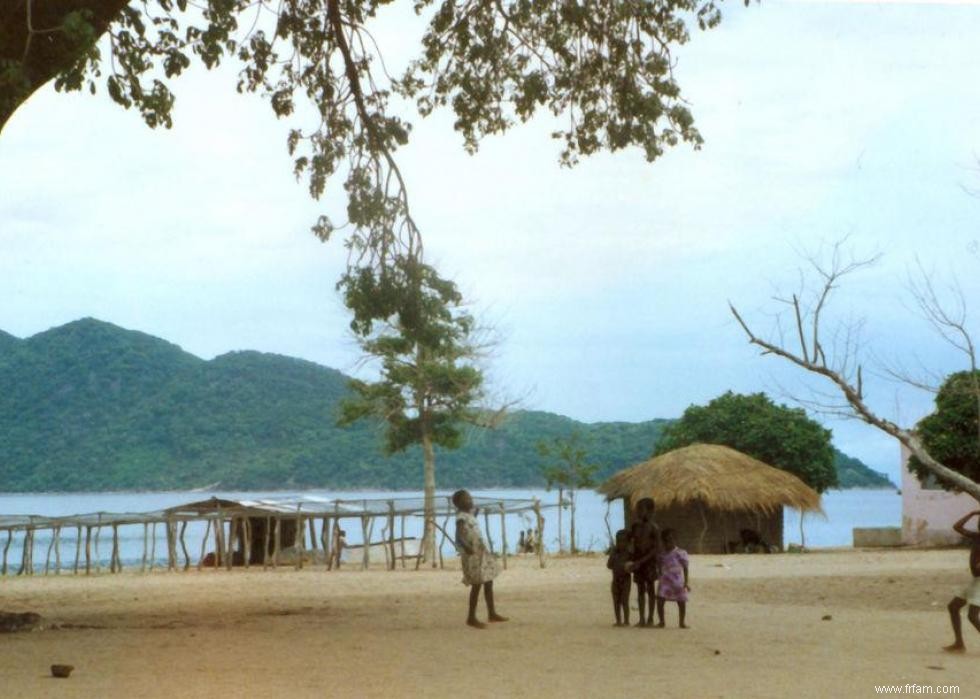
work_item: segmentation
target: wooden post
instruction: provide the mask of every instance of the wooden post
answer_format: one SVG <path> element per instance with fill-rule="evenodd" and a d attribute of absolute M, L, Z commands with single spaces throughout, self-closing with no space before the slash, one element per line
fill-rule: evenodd
<path fill-rule="evenodd" d="M 28 568 L 30 563 L 31 549 L 33 545 L 30 526 L 24 530 L 24 535 L 22 551 L 22 557 L 20 569 L 17 575 L 29 575 Z"/>
<path fill-rule="evenodd" d="M 535 513 L 537 531 L 536 532 L 536 544 L 540 568 L 545 568 L 544 541 L 543 535 L 544 529 L 544 520 L 541 513 L 540 501 L 534 497 L 533 509 Z"/>
<path fill-rule="evenodd" d="M 612 546 L 615 544 L 615 538 L 611 529 L 610 523 L 609 521 L 611 505 L 612 501 L 607 499 L 607 505 L 606 512 L 604 518 L 605 526 L 607 530 L 607 534 L 609 538 L 609 545 Z"/>
<path fill-rule="evenodd" d="M 321 523 L 320 536 L 320 543 L 323 544 L 323 554 L 326 558 L 325 563 L 324 570 L 330 570 L 330 566 L 333 562 L 333 540 L 333 536 L 330 535 L 330 517 L 324 517 Z"/>
<path fill-rule="evenodd" d="M 55 574 L 60 576 L 61 568 L 60 539 L 61 526 L 55 528 L 54 537 L 55 567 Z"/>
<path fill-rule="evenodd" d="M 8 572 L 8 554 L 12 541 L 12 529 L 7 529 L 7 540 L 4 547 L 3 551 L 2 570 L 2 575 L 6 576 Z"/>
<path fill-rule="evenodd" d="M 143 553 L 141 561 L 141 573 L 146 572 L 149 544 L 149 524 L 145 521 L 143 524 Z"/>
<path fill-rule="evenodd" d="M 491 536 L 489 522 L 489 507 L 485 507 L 483 512 L 484 516 L 484 529 L 490 550 L 491 554 L 496 554 L 494 543 Z"/>
<path fill-rule="evenodd" d="M 244 516 L 241 521 L 242 531 L 243 557 L 243 565 L 246 570 L 250 568 L 250 562 L 252 545 L 251 536 L 251 518 L 248 516 Z"/>
<path fill-rule="evenodd" d="M 361 515 L 361 519 L 363 540 L 362 569 L 366 571 L 369 567 L 370 559 L 369 553 L 370 539 L 370 534 L 368 526 L 368 522 L 369 518 L 365 515 Z"/>
<path fill-rule="evenodd" d="M 238 535 L 238 529 L 236 525 L 236 517 L 233 513 L 229 519 L 229 525 L 227 541 L 225 546 L 226 554 L 225 566 L 227 571 L 231 571 L 233 566 L 233 561 L 235 542 Z"/>
<path fill-rule="evenodd" d="M 311 516 L 307 521 L 309 530 L 310 544 L 310 550 L 313 555 L 313 560 L 315 563 L 315 553 L 317 549 L 316 540 L 316 518 Z"/>
<path fill-rule="evenodd" d="M 708 522 L 705 514 L 703 502 L 699 500 L 698 507 L 702 522 L 702 529 L 699 537 L 698 548 L 698 553 L 700 554 L 704 553 L 703 546 L 704 538 L 708 529 Z"/>
<path fill-rule="evenodd" d="M 443 548 L 448 535 L 448 525 L 449 515 L 447 514 L 443 521 L 442 534 L 439 544 L 439 564 L 441 569 L 444 568 L 444 561 Z"/>
<path fill-rule="evenodd" d="M 185 537 L 186 530 L 188 526 L 188 522 L 185 518 L 181 523 L 180 533 L 179 537 L 182 551 L 184 556 L 184 563 L 183 570 L 185 571 L 189 569 L 190 565 L 190 557 Z M 151 558 L 150 569 L 152 570 L 153 563 Z M 154 524 L 154 544 L 155 542 L 155 522 Z"/>
<path fill-rule="evenodd" d="M 273 555 L 273 563 L 274 569 L 278 570 L 279 560 L 279 556 L 282 542 L 281 523 L 281 518 L 277 515 L 275 518 L 275 539 Z"/>
<path fill-rule="evenodd" d="M 115 573 L 121 572 L 121 563 L 119 553 L 118 524 L 114 522 L 112 526 L 113 534 L 113 541 L 111 555 L 110 572 Z"/>
<path fill-rule="evenodd" d="M 212 526 L 211 519 L 206 519 L 206 528 L 202 539 L 200 555 L 197 566 L 198 572 L 202 569 L 206 553 L 207 544 Z"/>
<path fill-rule="evenodd" d="M 296 559 L 295 566 L 295 570 L 301 570 L 303 566 L 303 557 L 305 550 L 305 534 L 304 525 L 301 513 L 301 505 L 297 504 L 296 527 L 296 535 L 294 541 L 294 547 Z"/>
<path fill-rule="evenodd" d="M 176 522 L 173 520 L 172 515 L 168 514 L 166 522 L 168 557 L 168 571 L 176 572 L 177 568 L 176 538 L 177 534 L 176 529 Z"/>
<path fill-rule="evenodd" d="M 96 574 L 101 574 L 101 558 L 99 546 L 101 531 L 101 524 L 97 524 L 95 528 L 94 545 L 94 554 L 95 570 Z M 98 521 L 101 522 L 101 513 L 98 517 Z"/>
<path fill-rule="evenodd" d="M 91 568 L 91 548 L 92 530 L 92 526 L 86 526 L 85 545 L 85 574 L 89 576 Z"/>
<path fill-rule="evenodd" d="M 219 505 L 217 512 L 217 516 L 214 522 L 214 526 L 215 570 L 218 571 L 223 562 L 224 552 L 224 524 L 222 512 Z"/>
<path fill-rule="evenodd" d="M 78 575 L 80 561 L 82 540 L 82 529 L 81 525 L 76 525 L 76 546 L 73 569 L 73 574 Z"/>
<path fill-rule="evenodd" d="M 44 569 L 44 576 L 48 575 L 49 570 L 50 566 L 50 561 L 55 541 L 54 533 L 54 529 L 52 529 L 52 534 L 46 552 L 45 564 Z"/>
<path fill-rule="evenodd" d="M 506 534 L 505 513 L 505 507 L 503 502 L 499 502 L 500 512 L 501 534 L 501 547 L 503 568 L 506 570 L 508 566 L 508 550 Z"/>
<path fill-rule="evenodd" d="M 406 567 L 405 552 L 405 533 L 406 515 L 402 514 L 401 517 L 401 532 L 402 548 L 401 565 L 403 569 Z"/>
<path fill-rule="evenodd" d="M 388 518 L 389 540 L 389 546 L 391 557 L 390 566 L 389 570 L 394 570 L 396 566 L 395 533 L 395 523 L 394 504 L 393 500 L 388 500 L 388 507 L 389 511 Z"/>
<path fill-rule="evenodd" d="M 272 522 L 271 517 L 267 516 L 266 518 L 264 535 L 263 552 L 263 570 L 267 569 L 269 564 L 269 552 L 271 533 L 271 528 Z"/>

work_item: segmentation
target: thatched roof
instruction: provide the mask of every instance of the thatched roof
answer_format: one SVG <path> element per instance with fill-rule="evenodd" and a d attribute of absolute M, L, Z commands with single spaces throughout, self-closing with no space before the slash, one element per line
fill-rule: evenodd
<path fill-rule="evenodd" d="M 726 446 L 706 444 L 696 444 L 674 450 L 619 472 L 608 479 L 597 490 L 609 499 L 626 498 L 633 504 L 644 497 L 652 497 L 659 508 L 700 502 L 711 508 L 726 511 L 747 510 L 769 514 L 786 505 L 800 510 L 821 512 L 820 495 L 795 476 Z"/>

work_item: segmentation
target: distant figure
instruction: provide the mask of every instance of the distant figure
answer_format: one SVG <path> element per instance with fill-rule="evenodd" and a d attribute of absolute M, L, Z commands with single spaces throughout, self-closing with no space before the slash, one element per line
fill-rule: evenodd
<path fill-rule="evenodd" d="M 970 540 L 971 544 L 969 563 L 971 573 L 973 577 L 972 581 L 964 588 L 962 592 L 951 600 L 948 607 L 955 639 L 952 645 L 943 648 L 950 652 L 965 652 L 965 647 L 962 634 L 962 627 L 960 612 L 964 606 L 968 606 L 967 618 L 980 633 L 980 519 L 978 519 L 977 531 L 970 531 L 965 528 L 966 523 L 974 516 L 980 517 L 980 510 L 967 514 L 953 525 L 953 529 L 962 536 Z"/>
<path fill-rule="evenodd" d="M 677 601 L 679 612 L 679 628 L 689 628 L 685 623 L 689 586 L 689 574 L 688 555 L 686 551 L 676 546 L 673 529 L 665 529 L 662 534 L 663 549 L 658 558 L 660 570 L 657 593 L 657 608 L 658 620 L 657 627 L 661 628 L 665 627 L 664 610 L 666 601 Z"/>
<path fill-rule="evenodd" d="M 462 582 L 470 587 L 468 615 L 466 623 L 472 627 L 482 629 L 486 625 L 476 619 L 476 608 L 481 587 L 483 588 L 489 622 L 504 622 L 508 619 L 496 613 L 493 594 L 493 580 L 499 573 L 499 568 L 482 535 L 475 517 L 472 496 L 465 490 L 459 490 L 453 494 L 452 501 L 457 510 L 455 538 L 455 545 L 460 554 L 463 577 Z"/>
<path fill-rule="evenodd" d="M 607 568 L 612 571 L 611 591 L 615 618 L 615 626 L 630 626 L 630 615 L 629 600 L 631 588 L 631 577 L 627 569 L 630 557 L 628 532 L 623 528 L 616 533 L 614 546 L 607 560 Z"/>
<path fill-rule="evenodd" d="M 525 537 L 525 532 L 522 528 L 520 531 L 518 545 L 518 549 L 517 549 L 519 553 L 527 553 L 527 545 Z"/>
<path fill-rule="evenodd" d="M 338 570 L 341 565 L 341 557 L 343 549 L 347 546 L 346 535 L 346 531 L 335 527 L 331 555 L 330 568 L 336 567 Z"/>
<path fill-rule="evenodd" d="M 630 531 L 633 559 L 627 567 L 627 571 L 631 571 L 637 587 L 638 605 L 640 618 L 637 626 L 644 627 L 653 625 L 655 601 L 654 590 L 657 577 L 657 556 L 660 550 L 660 532 L 654 521 L 655 505 L 652 498 L 642 498 L 635 506 L 633 522 Z"/>
<path fill-rule="evenodd" d="M 521 550 L 524 553 L 535 553 L 537 549 L 537 538 L 533 529 L 528 529 L 525 535 L 522 529 L 523 547 Z"/>

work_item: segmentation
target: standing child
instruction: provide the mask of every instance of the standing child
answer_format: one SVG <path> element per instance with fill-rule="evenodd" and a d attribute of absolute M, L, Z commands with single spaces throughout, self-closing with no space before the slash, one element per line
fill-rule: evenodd
<path fill-rule="evenodd" d="M 482 535 L 475 517 L 472 496 L 465 490 L 459 490 L 453 494 L 452 501 L 457 510 L 455 538 L 455 544 L 460 555 L 464 584 L 470 585 L 469 609 L 466 623 L 475 628 L 485 628 L 485 624 L 476 619 L 476 610 L 480 589 L 482 585 L 489 622 L 504 622 L 508 619 L 496 613 L 493 595 L 493 580 L 499 573 L 499 568 Z"/>
<path fill-rule="evenodd" d="M 631 575 L 626 569 L 630 557 L 628 532 L 624 529 L 617 531 L 614 546 L 607 560 L 607 568 L 611 570 L 613 574 L 611 588 L 616 626 L 629 626 L 630 622 L 629 600 L 631 588 Z"/>
<path fill-rule="evenodd" d="M 673 529 L 665 529 L 662 534 L 663 549 L 659 556 L 659 563 L 660 573 L 657 592 L 657 604 L 658 622 L 657 627 L 661 628 L 665 626 L 664 615 L 664 609 L 666 601 L 676 601 L 679 609 L 679 628 L 690 628 L 685 624 L 686 604 L 688 599 L 689 585 L 689 575 L 688 556 L 687 552 L 676 546 Z"/>
<path fill-rule="evenodd" d="M 980 632 L 980 519 L 976 531 L 970 531 L 965 528 L 966 523 L 974 516 L 980 516 L 980 511 L 975 511 L 967 514 L 954 524 L 953 530 L 970 541 L 971 545 L 969 564 L 973 579 L 960 593 L 950 601 L 948 608 L 954 633 L 954 643 L 943 649 L 950 652 L 963 652 L 965 648 L 962 633 L 962 625 L 960 613 L 964 606 L 968 606 L 968 619 L 975 628 Z"/>
<path fill-rule="evenodd" d="M 639 614 L 638 627 L 652 627 L 654 612 L 654 588 L 657 577 L 658 556 L 660 549 L 660 532 L 654 520 L 655 512 L 655 504 L 652 498 L 642 498 L 636 503 L 630 534 L 633 558 L 626 570 L 633 573 L 633 580 L 636 584 Z"/>

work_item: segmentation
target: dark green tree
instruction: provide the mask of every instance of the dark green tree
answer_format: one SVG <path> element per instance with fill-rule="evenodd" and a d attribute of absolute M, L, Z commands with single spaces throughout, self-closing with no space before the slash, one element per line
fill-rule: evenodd
<path fill-rule="evenodd" d="M 575 530 L 576 500 L 576 491 L 585 488 L 592 488 L 596 486 L 595 475 L 599 465 L 588 463 L 587 451 L 579 432 L 573 432 L 568 438 L 555 438 L 550 442 L 539 442 L 537 446 L 538 453 L 546 462 L 541 469 L 549 490 L 553 487 L 557 487 L 559 494 L 559 552 L 563 551 L 561 514 L 564 501 L 564 493 L 568 491 L 570 508 L 570 549 L 573 554 L 577 552 L 577 546 Z"/>
<path fill-rule="evenodd" d="M 400 255 L 419 255 L 420 233 L 409 209 L 406 184 L 396 164 L 395 152 L 408 141 L 411 125 L 397 107 L 405 100 L 423 117 L 442 106 L 452 110 L 466 149 L 473 152 L 485 135 L 500 133 L 546 108 L 566 125 L 552 135 L 562 143 L 561 163 L 569 165 L 597 151 L 639 147 L 650 162 L 683 140 L 698 148 L 702 141 L 674 77 L 672 51 L 689 40 L 689 25 L 711 28 L 721 20 L 718 0 L 411 0 L 425 28 L 417 58 L 400 75 L 388 75 L 380 48 L 370 30 L 380 9 L 396 0 L 201 0 L 8 0 L 0 4 L 0 130 L 18 106 L 49 80 L 61 91 L 104 89 L 120 106 L 137 109 L 149 127 L 170 127 L 174 100 L 171 83 L 196 61 L 210 70 L 228 61 L 239 67 L 238 91 L 263 95 L 277 116 L 291 122 L 285 138 L 297 178 L 305 178 L 311 196 L 319 199 L 333 176 L 342 176 L 348 200 L 346 215 L 352 264 L 382 268 Z M 326 241 L 336 227 L 325 214 L 312 226 L 315 234 Z"/>
<path fill-rule="evenodd" d="M 918 423 L 915 430 L 930 455 L 950 469 L 976 482 L 980 482 L 980 414 L 977 407 L 980 400 L 980 371 L 962 371 L 950 375 L 940 387 L 935 400 L 936 410 Z M 909 462 L 909 467 L 921 480 L 933 474 L 932 470 L 923 465 L 921 461 L 913 455 Z M 954 489 L 954 484 L 937 479 L 938 483 L 947 489 Z"/>
<path fill-rule="evenodd" d="M 390 454 L 400 452 L 412 445 L 421 445 L 424 457 L 425 524 L 424 555 L 434 566 L 435 510 L 435 446 L 453 450 L 462 445 L 462 424 L 479 420 L 480 410 L 475 406 L 482 396 L 483 374 L 475 364 L 480 348 L 473 342 L 473 318 L 461 308 L 462 298 L 454 283 L 441 278 L 432 267 L 404 257 L 380 275 L 366 267 L 357 270 L 343 280 L 346 303 L 356 314 L 351 325 L 366 356 L 380 363 L 380 379 L 373 382 L 355 380 L 350 383 L 353 395 L 342 402 L 340 424 L 348 424 L 364 418 L 380 419 L 385 426 L 385 451 Z"/>
<path fill-rule="evenodd" d="M 775 404 L 763 393 L 744 395 L 729 391 L 711 401 L 705 406 L 689 406 L 678 421 L 666 427 L 656 446 L 655 456 L 694 443 L 708 443 L 728 446 L 771 465 L 792 473 L 820 493 L 838 484 L 830 431 L 806 416 L 805 410 Z"/>

